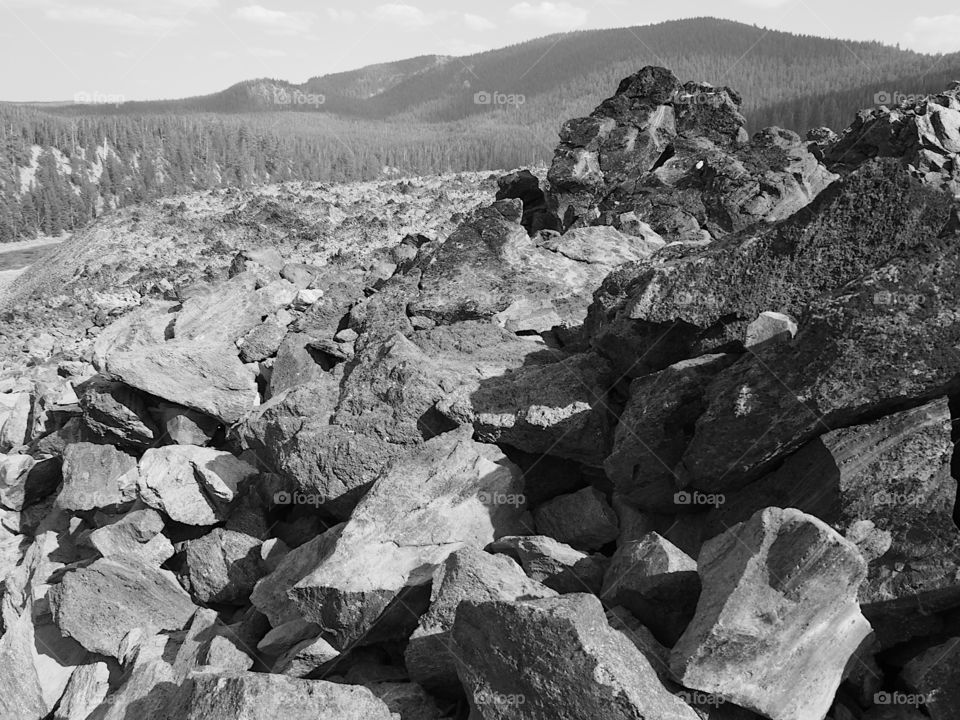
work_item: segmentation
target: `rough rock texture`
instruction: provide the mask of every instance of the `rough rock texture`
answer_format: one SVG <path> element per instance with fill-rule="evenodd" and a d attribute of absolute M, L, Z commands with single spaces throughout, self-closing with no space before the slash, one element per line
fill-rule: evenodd
<path fill-rule="evenodd" d="M 89 651 L 119 658 L 122 639 L 131 629 L 144 628 L 153 632 L 181 629 L 197 609 L 170 573 L 138 565 L 127 565 L 115 561 L 102 559 L 87 567 L 66 573 L 61 583 L 51 588 L 49 595 L 54 621 L 63 633 L 73 638 Z"/>
<path fill-rule="evenodd" d="M 726 499 L 726 503 L 712 512 L 708 535 L 716 534 L 767 506 L 792 507 L 821 518 L 858 545 L 869 562 L 869 576 L 859 591 L 860 602 L 866 605 L 899 600 L 927 605 L 935 600 L 942 608 L 960 599 L 957 583 L 960 536 L 953 519 L 958 484 L 951 474 L 953 424 L 947 400 L 938 401 L 885 417 L 872 423 L 841 429 L 822 435 L 793 454 L 776 471 Z"/>
<path fill-rule="evenodd" d="M 204 446 L 208 445 L 220 426 L 218 420 L 207 415 L 179 406 L 162 403 L 151 410 L 157 421 L 158 427 L 165 438 L 178 445 L 189 445 Z"/>
<path fill-rule="evenodd" d="M 464 546 L 482 547 L 501 536 L 515 534 L 524 528 L 523 507 L 510 499 L 522 496 L 523 488 L 519 470 L 494 448 L 470 441 L 470 430 L 458 430 L 431 440 L 413 455 L 394 464 L 371 488 L 336 539 L 333 549 L 310 574 L 299 581 L 290 592 L 305 618 L 317 623 L 334 638 L 336 648 L 358 639 L 387 609 L 391 602 L 406 588 L 430 583 L 433 569 L 451 553 Z"/>
<path fill-rule="evenodd" d="M 254 375 L 242 365 L 234 349 L 229 346 L 212 344 L 206 345 L 183 340 L 121 352 L 113 352 L 107 357 L 106 371 L 129 385 L 174 403 L 195 409 L 229 423 L 237 421 L 259 402 Z"/>
<path fill-rule="evenodd" d="M 774 720 L 810 720 L 823 717 L 829 708 L 849 658 L 872 630 L 857 605 L 857 592 L 866 575 L 866 565 L 857 548 L 820 521 L 797 510 L 770 508 L 705 544 L 697 561 L 703 589 L 693 620 L 671 653 L 671 667 L 676 679 L 688 688 L 716 694 Z"/>
<path fill-rule="evenodd" d="M 109 668 L 104 662 L 98 662 L 81 666 L 72 674 L 56 712 L 53 720 L 87 720 L 94 709 L 101 704 L 109 691 Z"/>
<path fill-rule="evenodd" d="M 173 520 L 192 525 L 214 525 L 225 517 L 225 511 L 243 484 L 257 475 L 256 469 L 229 453 L 207 448 L 188 446 L 169 446 L 148 450 L 140 460 L 139 495 L 146 504 L 164 513 Z"/>
<path fill-rule="evenodd" d="M 221 528 L 216 528 L 204 537 L 186 542 L 185 561 L 190 588 L 194 596 L 203 603 L 242 604 L 247 601 L 256 583 L 266 573 L 259 553 L 260 541 L 245 534 Z"/>
<path fill-rule="evenodd" d="M 655 533 L 650 533 L 641 540 L 626 543 L 618 547 L 606 572 L 600 598 L 609 607 L 622 606 L 654 633 L 658 640 L 669 646 L 674 645 L 693 617 L 700 593 L 700 582 L 695 561 L 667 540 Z"/>
<path fill-rule="evenodd" d="M 149 566 L 158 567 L 174 555 L 174 549 L 169 539 L 162 534 L 164 527 L 163 519 L 157 511 L 150 508 L 139 508 L 112 519 L 89 534 L 89 543 L 102 557 L 123 562 L 138 562 Z"/>
<path fill-rule="evenodd" d="M 578 549 L 587 551 L 599 549 L 618 537 L 618 518 L 603 494 L 594 488 L 586 488 L 575 493 L 560 496 L 538 507 L 534 512 L 534 519 L 539 532 Z"/>
<path fill-rule="evenodd" d="M 150 446 L 159 436 L 159 431 L 148 411 L 146 403 L 141 393 L 120 382 L 112 381 L 101 376 L 96 376 L 78 387 L 78 395 L 83 412 L 84 423 L 95 433 L 109 441 L 138 448 Z"/>
<path fill-rule="evenodd" d="M 960 646 L 960 638 L 952 637 L 944 643 L 928 649 L 912 659 L 903 669 L 901 677 L 914 696 L 920 696 L 923 700 L 921 704 L 934 720 L 946 720 L 954 715 L 960 701 Z"/>
<path fill-rule="evenodd" d="M 119 505 L 136 499 L 139 476 L 136 458 L 109 445 L 97 445 L 89 443 L 75 443 L 67 447 L 63 455 L 63 487 L 57 497 L 58 506 L 68 510 L 80 511 Z"/>
<path fill-rule="evenodd" d="M 457 669 L 474 713 L 482 719 L 541 720 L 573 720 L 583 718 L 643 718 L 651 720 L 697 720 L 696 712 L 665 689 L 644 655 L 623 635 L 609 626 L 600 603 L 594 596 L 582 594 L 530 601 L 465 601 L 459 606 L 453 631 L 459 662 Z"/>
<path fill-rule="evenodd" d="M 452 650 L 451 632 L 458 607 L 462 601 L 480 602 L 487 600 L 518 600 L 556 596 L 555 592 L 528 577 L 514 561 L 504 555 L 494 556 L 472 547 L 464 547 L 449 556 L 434 572 L 429 611 L 423 616 L 405 651 L 405 662 L 412 680 L 428 689 L 447 690 L 458 688 L 456 652 Z"/>

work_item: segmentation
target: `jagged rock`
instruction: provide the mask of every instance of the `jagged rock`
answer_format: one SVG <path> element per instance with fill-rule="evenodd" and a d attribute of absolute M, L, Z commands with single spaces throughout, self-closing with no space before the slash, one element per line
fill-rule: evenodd
<path fill-rule="evenodd" d="M 257 278 L 253 273 L 243 273 L 225 282 L 208 285 L 185 301 L 176 316 L 173 327 L 173 337 L 181 341 L 191 341 L 199 345 L 227 346 L 232 344 L 262 322 L 265 317 L 292 303 L 297 293 L 296 286 L 285 280 L 279 280 L 254 290 Z"/>
<path fill-rule="evenodd" d="M 120 516 L 114 521 L 91 532 L 89 536 L 89 542 L 104 558 L 116 560 L 120 562 L 138 562 L 149 566 L 158 567 L 174 555 L 174 548 L 169 539 L 162 534 L 164 526 L 163 519 L 157 511 L 150 508 L 144 508 L 133 510 Z"/>
<path fill-rule="evenodd" d="M 464 602 L 459 606 L 453 630 L 459 661 L 457 669 L 474 713 L 480 718 L 522 720 L 573 720 L 581 718 L 643 718 L 651 720 L 697 720 L 697 714 L 664 687 L 645 657 L 623 634 L 610 628 L 599 600 L 592 595 L 580 594 L 538 600 L 511 602 L 502 601 Z"/>
<path fill-rule="evenodd" d="M 67 447 L 63 456 L 63 486 L 57 497 L 57 504 L 62 508 L 72 511 L 83 511 L 120 505 L 133 501 L 137 496 L 137 485 L 139 477 L 137 461 L 134 457 L 109 445 L 97 445 L 89 443 L 76 443 Z"/>
<path fill-rule="evenodd" d="M 48 716 L 60 696 L 51 685 L 58 686 L 61 694 L 68 678 L 56 679 L 39 675 L 43 669 L 40 664 L 32 617 L 29 609 L 12 623 L 7 622 L 4 634 L 0 639 L 0 664 L 5 670 L 0 676 L 0 717 L 21 720 L 42 720 Z"/>
<path fill-rule="evenodd" d="M 180 406 L 163 403 L 151 410 L 157 420 L 157 425 L 167 439 L 178 445 L 185 445 L 206 446 L 210 443 L 220 426 L 218 420 L 207 415 Z"/>
<path fill-rule="evenodd" d="M 208 535 L 186 542 L 185 561 L 187 574 L 192 592 L 202 603 L 242 604 L 247 601 L 256 583 L 265 572 L 258 550 L 261 543 L 258 539 L 236 532 L 215 527 Z"/>
<path fill-rule="evenodd" d="M 788 316 L 781 313 L 767 311 L 760 314 L 758 318 L 747 327 L 744 345 L 748 348 L 760 347 L 770 343 L 790 342 L 796 335 L 798 329 L 794 320 Z"/>
<path fill-rule="evenodd" d="M 101 376 L 97 376 L 78 386 L 79 400 L 84 413 L 83 418 L 84 422 L 94 433 L 107 440 L 120 445 L 143 449 L 153 444 L 159 436 L 158 430 L 147 409 L 146 403 L 141 393 L 122 383 L 113 381 Z"/>
<path fill-rule="evenodd" d="M 234 348 L 224 345 L 205 345 L 186 340 L 179 340 L 122 352 L 113 352 L 107 357 L 106 370 L 127 384 L 171 402 L 191 408 L 212 416 L 226 423 L 234 423 L 260 402 L 254 375 L 240 363 Z"/>
<path fill-rule="evenodd" d="M 450 555 L 434 572 L 432 585 L 430 609 L 421 619 L 418 627 L 411 637 L 405 652 L 405 662 L 412 680 L 429 689 L 436 690 L 455 690 L 459 688 L 456 667 L 456 655 L 452 648 L 451 632 L 460 601 L 508 600 L 529 599 L 556 596 L 556 592 L 529 578 L 513 560 L 504 556 L 494 556 L 472 547 L 465 547 Z"/>
<path fill-rule="evenodd" d="M 830 707 L 848 660 L 872 630 L 857 605 L 857 592 L 866 575 L 866 564 L 856 548 L 824 523 L 795 509 L 768 508 L 705 544 L 697 561 L 703 588 L 695 617 L 672 651 L 671 668 L 677 679 L 687 688 L 715 694 L 774 720 L 810 720 L 822 718 Z"/>
<path fill-rule="evenodd" d="M 836 178 L 821 165 L 795 133 L 772 127 L 757 134 L 749 144 L 739 95 L 729 89 L 694 83 L 683 85 L 665 68 L 646 67 L 622 81 L 615 95 L 602 103 L 588 118 L 569 120 L 561 127 L 560 140 L 548 176 L 552 191 L 550 202 L 566 228 L 600 223 L 607 215 L 637 214 L 650 221 L 655 231 L 672 239 L 701 239 L 704 232 L 715 238 L 757 222 L 784 219 L 804 206 Z"/>
<path fill-rule="evenodd" d="M 281 716 L 290 720 L 389 720 L 393 717 L 385 704 L 366 688 L 315 680 L 300 680 L 278 675 L 248 672 L 244 673 L 220 673 L 204 671 L 193 673 L 184 688 L 186 692 L 182 704 L 183 720 L 235 720 L 239 718 L 276 718 Z"/>
<path fill-rule="evenodd" d="M 911 691 L 908 695 L 912 695 L 918 700 L 917 705 L 923 706 L 933 720 L 948 720 L 954 716 L 960 703 L 960 638 L 952 637 L 943 643 L 925 650 L 910 661 L 904 668 L 901 674 L 902 680 Z"/>
<path fill-rule="evenodd" d="M 420 297 L 411 303 L 410 313 L 445 324 L 461 321 L 492 318 L 507 311 L 505 318 L 516 332 L 549 330 L 554 324 L 577 326 L 584 321 L 594 288 L 617 264 L 645 259 L 660 245 L 655 241 L 624 235 L 615 230 L 591 231 L 568 238 L 548 234 L 531 238 L 519 222 L 520 204 L 519 200 L 499 200 L 489 207 L 479 209 L 444 242 L 423 269 Z M 526 306 L 537 308 L 536 312 L 511 313 L 507 309 Z"/>
<path fill-rule="evenodd" d="M 227 508 L 238 492 L 238 488 L 257 474 L 257 469 L 228 453 L 206 448 L 187 446 L 169 446 L 147 450 L 139 464 L 140 475 L 139 488 L 140 497 L 147 505 L 164 513 L 174 521 L 194 525 L 213 525 L 225 518 Z"/>
<path fill-rule="evenodd" d="M 255 661 L 249 654 L 237 646 L 235 642 L 225 635 L 218 635 L 211 640 L 202 664 L 222 670 L 243 672 L 252 668 Z"/>
<path fill-rule="evenodd" d="M 531 453 L 555 455 L 595 466 L 601 465 L 610 445 L 607 393 L 616 380 L 607 362 L 595 354 L 588 353 L 574 355 L 549 364 L 518 368 L 502 376 L 481 380 L 479 388 L 465 387 L 441 401 L 436 408 L 456 424 L 473 424 L 479 437 L 487 442 L 503 443 Z"/>
<path fill-rule="evenodd" d="M 25 504 L 28 480 L 29 475 L 36 462 L 30 455 L 15 454 L 13 455 L 0 455 L 0 504 L 10 510 L 22 510 Z"/>
<path fill-rule="evenodd" d="M 824 431 L 853 424 L 881 411 L 894 409 L 903 398 L 925 399 L 949 394 L 956 385 L 960 361 L 954 349 L 960 342 L 960 327 L 953 310 L 960 299 L 957 268 L 960 264 L 960 251 L 955 240 L 935 240 L 869 274 L 862 281 L 812 304 L 794 343 L 763 348 L 756 356 L 747 357 L 719 375 L 708 390 L 706 411 L 697 422 L 695 433 L 681 460 L 688 485 L 709 493 L 735 488 L 759 477 L 766 469 Z"/>
<path fill-rule="evenodd" d="M 102 703 L 109 691 L 109 667 L 101 661 L 78 667 L 71 676 L 59 705 L 54 715 L 54 720 L 88 720 L 95 708 Z"/>
<path fill-rule="evenodd" d="M 327 557 L 289 592 L 305 619 L 316 622 L 328 632 L 335 647 L 341 648 L 362 636 L 404 590 L 429 583 L 434 568 L 453 552 L 466 545 L 482 547 L 501 536 L 515 534 L 523 527 L 523 508 L 513 503 L 499 503 L 496 498 L 522 496 L 523 488 L 519 470 L 495 448 L 472 442 L 468 428 L 435 437 L 409 456 L 399 460 L 380 477 L 352 514 Z"/>
<path fill-rule="evenodd" d="M 396 716 L 404 720 L 448 720 L 449 716 L 440 710 L 435 700 L 426 693 L 423 688 L 414 683 L 402 682 L 378 682 L 364 685 L 387 705 L 388 709 Z"/>
<path fill-rule="evenodd" d="M 608 561 L 606 557 L 599 554 L 589 555 L 547 536 L 513 536 L 499 539 L 486 548 L 492 552 L 507 554 L 519 562 L 529 577 L 560 593 L 573 593 L 590 592 L 599 595 Z"/>
<path fill-rule="evenodd" d="M 597 550 L 618 537 L 618 518 L 603 494 L 594 488 L 586 488 L 575 493 L 560 496 L 543 504 L 534 510 L 534 519 L 539 532 L 580 550 Z"/>
<path fill-rule="evenodd" d="M 630 397 L 617 425 L 612 451 L 604 463 L 604 467 L 617 492 L 639 508 L 670 513 L 684 511 L 678 505 L 676 496 L 679 486 L 675 470 L 693 433 L 693 425 L 705 409 L 704 396 L 709 384 L 717 374 L 738 359 L 733 355 L 707 355 L 678 363 L 658 373 L 633 380 L 630 387 Z"/>
<path fill-rule="evenodd" d="M 521 224 L 531 235 L 543 229 L 558 230 L 559 224 L 549 211 L 546 194 L 539 178 L 527 169 L 500 176 L 497 181 L 498 189 L 495 197 L 497 201 L 509 199 L 519 199 L 522 203 L 523 211 Z"/>
<path fill-rule="evenodd" d="M 658 640 L 672 647 L 686 628 L 694 614 L 700 592 L 700 582 L 695 561 L 666 539 L 655 533 L 650 533 L 640 540 L 629 542 L 618 547 L 606 572 L 600 598 L 610 607 L 622 606 L 654 633 Z"/>
<path fill-rule="evenodd" d="M 292 550 L 281 560 L 277 569 L 258 582 L 251 595 L 251 603 L 266 616 L 275 629 L 290 623 L 298 623 L 298 628 L 295 642 L 304 639 L 301 633 L 304 622 L 295 603 L 288 595 L 290 589 L 330 556 L 343 529 L 343 524 L 334 527 Z"/>
<path fill-rule="evenodd" d="M 240 356 L 244 363 L 257 362 L 276 355 L 287 333 L 287 329 L 272 320 L 267 320 L 254 328 L 239 341 Z"/>
<path fill-rule="evenodd" d="M 271 670 L 272 672 L 293 677 L 305 677 L 312 673 L 325 664 L 331 662 L 341 654 L 321 637 L 304 640 L 293 647 L 277 659 Z"/>
<path fill-rule="evenodd" d="M 30 416 L 33 404 L 29 393 L 2 393 L 0 397 L 0 452 L 7 453 L 20 448 L 29 442 L 30 429 L 29 424 Z"/>
<path fill-rule="evenodd" d="M 799 317 L 805 316 L 809 302 L 817 296 L 835 291 L 905 252 L 918 252 L 940 233 L 950 214 L 950 198 L 923 187 L 904 169 L 892 161 L 874 161 L 824 191 L 808 209 L 769 229 L 735 234 L 704 249 L 679 245 L 660 252 L 654 261 L 623 266 L 611 273 L 596 293 L 586 325 L 593 346 L 612 361 L 618 372 L 636 378 L 695 355 L 741 350 L 748 324 L 764 311 L 774 311 Z"/>
<path fill-rule="evenodd" d="M 322 380 L 331 370 L 331 362 L 325 362 L 321 355 L 309 347 L 315 338 L 310 334 L 297 332 L 288 332 L 278 347 L 270 379 L 269 396 L 276 397 L 286 390 L 302 385 Z"/>
<path fill-rule="evenodd" d="M 197 609 L 170 573 L 137 564 L 126 565 L 112 560 L 101 559 L 84 568 L 67 572 L 60 583 L 49 590 L 50 607 L 56 624 L 65 635 L 73 638 L 89 651 L 119 658 L 120 645 L 125 635 L 133 628 L 145 628 L 152 632 L 181 629 Z"/>
<path fill-rule="evenodd" d="M 265 655 L 274 657 L 286 654 L 293 648 L 304 643 L 311 642 L 316 639 L 321 631 L 320 627 L 314 623 L 307 622 L 301 618 L 297 618 L 276 626 L 264 635 L 257 643 L 257 649 Z"/>
<path fill-rule="evenodd" d="M 868 424 L 841 429 L 820 436 L 789 457 L 777 470 L 727 498 L 725 504 L 710 513 L 709 535 L 716 534 L 767 506 L 792 507 L 818 517 L 861 546 L 869 566 L 868 580 L 859 588 L 861 605 L 892 603 L 903 611 L 908 606 L 930 608 L 933 602 L 943 609 L 960 600 L 960 590 L 955 579 L 960 571 L 960 534 L 953 519 L 958 483 L 951 475 L 953 421 L 946 399 L 897 413 Z"/>
<path fill-rule="evenodd" d="M 139 306 L 103 329 L 94 343 L 92 354 L 92 362 L 97 369 L 102 371 L 106 365 L 107 357 L 110 353 L 131 351 L 143 346 L 164 343 L 172 334 L 172 328 L 178 303 L 169 301 L 160 301 L 146 300 Z"/>
<path fill-rule="evenodd" d="M 302 289 L 308 288 L 314 281 L 320 273 L 320 269 L 314 266 L 304 264 L 292 263 L 286 263 L 282 269 L 280 275 L 286 280 L 294 284 L 297 288 Z"/>

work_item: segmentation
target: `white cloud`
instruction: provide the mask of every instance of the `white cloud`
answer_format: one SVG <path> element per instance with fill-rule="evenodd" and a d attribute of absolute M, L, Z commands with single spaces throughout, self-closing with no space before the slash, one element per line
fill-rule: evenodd
<path fill-rule="evenodd" d="M 49 7 L 45 12 L 46 17 L 52 20 L 66 22 L 92 24 L 105 26 L 120 30 L 144 32 L 169 30 L 189 24 L 184 17 L 163 17 L 152 15 L 140 15 L 130 12 L 113 8 L 93 6 L 83 7 L 63 7 Z"/>
<path fill-rule="evenodd" d="M 326 11 L 328 17 L 332 20 L 338 22 L 344 22 L 349 23 L 354 22 L 357 18 L 356 12 L 349 10 L 343 10 L 332 8 L 327 8 Z"/>
<path fill-rule="evenodd" d="M 304 15 L 269 9 L 259 5 L 249 5 L 237 9 L 235 14 L 238 18 L 261 27 L 272 32 L 287 34 L 301 33 L 309 29 L 310 19 Z"/>
<path fill-rule="evenodd" d="M 470 13 L 464 13 L 463 18 L 466 25 L 473 30 L 480 31 L 488 30 L 496 28 L 496 24 L 485 17 Z"/>
<path fill-rule="evenodd" d="M 415 6 L 399 2 L 378 5 L 370 14 L 373 19 L 385 22 L 394 23 L 406 27 L 425 27 L 435 20 L 419 8 Z"/>
<path fill-rule="evenodd" d="M 564 2 L 543 1 L 536 4 L 528 2 L 522 2 L 511 7 L 509 11 L 511 15 L 526 22 L 534 22 L 546 27 L 557 29 L 569 29 L 579 27 L 587 21 L 588 13 L 586 9 Z"/>
<path fill-rule="evenodd" d="M 914 18 L 904 36 L 903 44 L 910 48 L 921 52 L 938 53 L 950 53 L 960 51 L 960 15 L 942 15 L 940 16 L 922 16 Z"/>

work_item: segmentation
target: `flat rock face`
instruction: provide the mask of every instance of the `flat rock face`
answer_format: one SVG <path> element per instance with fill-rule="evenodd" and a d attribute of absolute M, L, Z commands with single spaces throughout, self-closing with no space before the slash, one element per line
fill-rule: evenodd
<path fill-rule="evenodd" d="M 534 511 L 534 519 L 539 532 L 578 549 L 587 551 L 597 550 L 616 539 L 619 533 L 617 515 L 602 494 L 594 488 L 586 488 L 575 493 L 560 496 L 543 504 Z"/>
<path fill-rule="evenodd" d="M 245 534 L 217 527 L 206 536 L 186 542 L 185 559 L 190 586 L 195 597 L 204 603 L 242 604 L 247 601 L 257 581 L 264 575 L 266 570 L 259 554 L 261 541 Z"/>
<path fill-rule="evenodd" d="M 289 591 L 306 619 L 316 622 L 336 639 L 334 646 L 342 647 L 361 636 L 404 589 L 429 583 L 434 569 L 451 553 L 464 546 L 483 547 L 498 537 L 523 531 L 524 507 L 516 500 L 524 493 L 520 472 L 497 449 L 472 442 L 468 428 L 443 435 L 425 443 L 419 451 L 393 465 L 377 481 L 346 523 L 329 556 Z"/>
<path fill-rule="evenodd" d="M 921 604 L 936 600 L 942 607 L 957 599 L 958 547 L 960 536 L 953 519 L 958 484 L 951 474 L 953 424 L 947 400 L 939 400 L 923 406 L 890 415 L 872 423 L 832 431 L 811 442 L 792 455 L 776 471 L 727 498 L 724 504 L 712 512 L 708 534 L 716 534 L 768 506 L 796 508 L 820 518 L 861 547 L 869 565 L 869 574 L 858 595 L 863 605 L 915 599 Z"/>
<path fill-rule="evenodd" d="M 126 634 L 134 628 L 148 628 L 154 632 L 182 629 L 197 609 L 170 573 L 140 565 L 127 565 L 115 561 L 102 559 L 85 568 L 66 573 L 61 583 L 50 589 L 50 605 L 55 623 L 65 635 L 73 638 L 89 651 L 119 658 L 121 642 Z"/>
<path fill-rule="evenodd" d="M 572 720 L 582 718 L 648 718 L 652 720 L 695 720 L 699 715 L 665 688 L 645 657 L 623 634 L 609 627 L 599 600 L 592 595 L 576 594 L 556 598 L 510 602 L 506 601 L 464 602 L 458 608 L 453 633 L 459 661 L 457 669 L 474 713 L 482 719 L 525 720 Z"/>
<path fill-rule="evenodd" d="M 960 361 L 955 348 L 960 344 L 960 327 L 953 312 L 960 295 L 956 271 L 960 258 L 957 242 L 943 239 L 908 259 L 898 259 L 869 274 L 860 284 L 813 303 L 794 343 L 767 348 L 754 357 L 747 357 L 719 375 L 707 392 L 707 410 L 697 422 L 695 433 L 682 459 L 687 484 L 708 493 L 741 486 L 821 432 L 854 423 L 860 418 L 887 409 L 903 398 L 934 398 L 948 393 L 955 383 Z"/>
<path fill-rule="evenodd" d="M 560 593 L 600 592 L 604 575 L 609 561 L 605 556 L 598 554 L 591 555 L 546 536 L 515 536 L 502 538 L 488 546 L 488 551 L 506 554 L 519 562 L 529 577 Z"/>
<path fill-rule="evenodd" d="M 529 599 L 556 596 L 556 592 L 527 577 L 517 563 L 504 555 L 491 555 L 475 548 L 464 547 L 449 556 L 434 572 L 429 611 L 421 618 L 419 626 L 411 637 L 405 653 L 405 662 L 413 680 L 427 688 L 456 690 L 458 683 L 456 671 L 457 656 L 451 651 L 452 639 L 450 635 L 459 605 L 462 601 L 506 600 Z"/>
<path fill-rule="evenodd" d="M 368 689 L 322 681 L 292 679 L 284 676 L 259 673 L 219 673 L 203 671 L 192 674 L 185 688 L 189 694 L 183 702 L 183 720 L 234 720 L 241 718 L 260 720 L 283 717 L 289 720 L 393 720 L 388 707 Z"/>
<path fill-rule="evenodd" d="M 174 403 L 189 407 L 212 416 L 226 423 L 234 423 L 260 402 L 254 375 L 242 365 L 234 348 L 228 345 L 204 344 L 183 340 L 121 352 L 113 352 L 107 357 L 106 371 L 131 386 Z"/>
<path fill-rule="evenodd" d="M 821 720 L 830 707 L 848 661 L 872 630 L 858 607 L 857 592 L 866 575 L 866 564 L 856 547 L 820 521 L 797 510 L 772 508 L 760 512 L 704 545 L 697 563 L 703 588 L 696 614 L 671 654 L 671 670 L 684 687 L 718 695 L 774 720 Z"/>
<path fill-rule="evenodd" d="M 67 446 L 63 456 L 63 487 L 57 498 L 58 505 L 66 510 L 80 511 L 119 505 L 136 499 L 139 476 L 136 458 L 109 445 L 97 445 L 89 443 L 77 443 Z"/>
<path fill-rule="evenodd" d="M 173 520 L 190 525 L 213 525 L 225 518 L 226 509 L 237 493 L 240 486 L 259 474 L 256 469 L 229 453 L 207 448 L 188 446 L 169 446 L 147 450 L 139 462 L 140 473 L 139 492 L 141 499 L 149 506 L 164 513 Z"/>
<path fill-rule="evenodd" d="M 163 519 L 158 512 L 150 508 L 143 508 L 128 512 L 115 520 L 91 532 L 89 536 L 89 544 L 105 558 L 125 562 L 136 562 L 155 567 L 159 567 L 174 554 L 174 549 L 169 539 L 162 534 L 164 527 Z"/>

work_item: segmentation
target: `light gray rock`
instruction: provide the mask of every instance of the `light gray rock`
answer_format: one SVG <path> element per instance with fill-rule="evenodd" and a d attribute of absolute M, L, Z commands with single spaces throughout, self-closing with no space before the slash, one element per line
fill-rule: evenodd
<path fill-rule="evenodd" d="M 671 667 L 676 679 L 688 688 L 714 694 L 775 720 L 821 720 L 830 707 L 847 663 L 871 630 L 857 603 L 857 592 L 867 573 L 866 564 L 856 547 L 820 520 L 794 509 L 768 508 L 705 544 L 697 560 L 703 588 L 694 618 L 672 651 Z"/>
<path fill-rule="evenodd" d="M 187 445 L 204 446 L 208 445 L 220 426 L 218 420 L 202 413 L 180 406 L 164 403 L 152 410 L 160 430 L 166 438 L 178 445 Z"/>
<path fill-rule="evenodd" d="M 57 504 L 62 508 L 72 511 L 84 511 L 122 505 L 136 499 L 139 476 L 136 458 L 109 445 L 97 445 L 90 443 L 77 443 L 67 446 L 63 456 L 63 486 L 57 497 Z"/>
<path fill-rule="evenodd" d="M 238 646 L 236 642 L 224 635 L 218 635 L 211 640 L 202 664 L 223 670 L 240 672 L 250 670 L 255 662 L 249 654 Z"/>
<path fill-rule="evenodd" d="M 104 558 L 116 560 L 120 562 L 140 563 L 157 568 L 174 555 L 174 547 L 168 538 L 162 534 L 164 527 L 163 519 L 157 511 L 150 508 L 133 510 L 119 517 L 114 521 L 91 532 L 89 536 L 89 542 Z"/>
<path fill-rule="evenodd" d="M 590 592 L 599 595 L 608 562 L 607 558 L 599 554 L 590 555 L 546 536 L 513 536 L 499 539 L 486 548 L 491 552 L 507 554 L 517 560 L 529 577 L 560 593 L 575 593 Z"/>
<path fill-rule="evenodd" d="M 137 448 L 146 448 L 156 442 L 160 433 L 148 411 L 143 394 L 123 383 L 111 380 L 103 376 L 96 376 L 77 387 L 80 404 L 83 411 L 83 423 L 99 437 L 122 446 Z"/>
<path fill-rule="evenodd" d="M 119 658 L 121 643 L 125 635 L 134 628 L 143 628 L 154 633 L 163 630 L 179 630 L 185 626 L 197 608 L 170 573 L 140 565 L 127 565 L 111 560 L 101 559 L 84 568 L 67 572 L 60 583 L 50 589 L 49 598 L 54 621 L 64 634 L 73 638 L 89 651 Z"/>
<path fill-rule="evenodd" d="M 23 509 L 26 496 L 26 487 L 29 474 L 36 463 L 32 456 L 21 454 L 0 455 L 0 504 L 9 510 L 19 511 Z"/>
<path fill-rule="evenodd" d="M 238 341 L 241 359 L 246 363 L 260 361 L 276 355 L 287 333 L 286 327 L 282 327 L 273 320 L 268 320 L 253 328 Z"/>
<path fill-rule="evenodd" d="M 758 318 L 747 326 L 744 345 L 748 348 L 752 348 L 791 341 L 797 335 L 798 327 L 795 321 L 786 314 L 769 311 L 760 314 Z"/>
<path fill-rule="evenodd" d="M 341 653 L 320 636 L 302 641 L 280 656 L 271 669 L 272 672 L 292 677 L 302 678 L 317 670 L 323 665 L 336 659 Z"/>
<path fill-rule="evenodd" d="M 339 649 L 362 636 L 405 589 L 424 585 L 431 580 L 434 568 L 453 552 L 464 546 L 482 547 L 501 536 L 522 533 L 524 511 L 518 504 L 498 499 L 522 496 L 523 484 L 520 471 L 495 447 L 474 443 L 468 427 L 433 438 L 416 451 L 388 468 L 359 504 L 326 558 L 289 591 L 304 618 L 316 622 L 329 633 L 332 644 Z"/>
<path fill-rule="evenodd" d="M 139 495 L 147 505 L 164 513 L 174 521 L 192 525 L 213 525 L 224 519 L 226 510 L 237 494 L 240 486 L 258 474 L 257 469 L 228 453 L 208 448 L 189 446 L 167 446 L 148 450 L 140 460 Z"/>
<path fill-rule="evenodd" d="M 456 670 L 457 659 L 452 647 L 451 632 L 460 601 L 507 600 L 529 599 L 556 596 L 556 592 L 527 577 L 517 563 L 504 555 L 492 555 L 472 547 L 464 547 L 449 556 L 434 572 L 429 610 L 421 619 L 417 629 L 410 638 L 405 653 L 405 663 L 412 680 L 429 689 L 450 691 L 459 688 Z"/>
<path fill-rule="evenodd" d="M 98 662 L 78 667 L 71 676 L 54 716 L 54 720 L 88 720 L 95 709 L 102 703 L 109 691 L 109 669 L 105 662 Z"/>
<path fill-rule="evenodd" d="M 459 661 L 457 668 L 475 716 L 487 720 L 580 720 L 584 718 L 667 720 L 697 720 L 698 714 L 666 689 L 643 654 L 623 634 L 609 627 L 599 600 L 593 595 L 572 594 L 554 598 L 526 601 L 461 602 L 453 630 Z"/>

